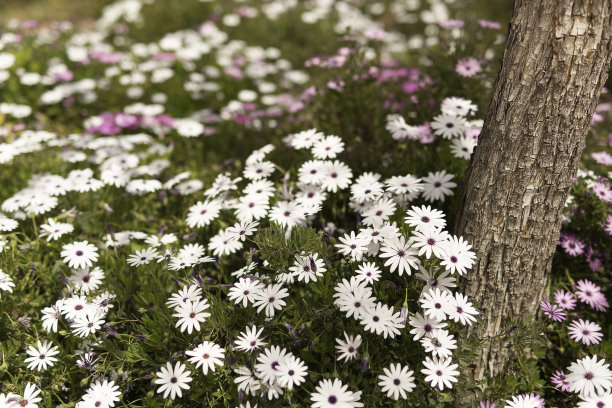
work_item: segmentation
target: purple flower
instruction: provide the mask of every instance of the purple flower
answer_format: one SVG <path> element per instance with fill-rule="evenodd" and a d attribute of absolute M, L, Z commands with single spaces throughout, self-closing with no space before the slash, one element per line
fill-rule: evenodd
<path fill-rule="evenodd" d="M 557 304 L 563 309 L 568 310 L 573 310 L 576 305 L 576 300 L 571 292 L 566 291 L 561 289 L 554 292 L 555 302 Z"/>
<path fill-rule="evenodd" d="M 566 380 L 566 376 L 564 372 L 560 370 L 557 370 L 551 377 L 550 379 L 554 386 L 564 392 L 568 392 L 570 389 L 570 382 Z"/>
<path fill-rule="evenodd" d="M 611 189 L 603 182 L 601 181 L 594 184 L 592 189 L 594 194 L 600 199 L 606 202 L 611 203 L 612 203 L 612 189 Z"/>
<path fill-rule="evenodd" d="M 501 24 L 497 22 L 485 20 L 478 20 L 478 24 L 482 27 L 484 28 L 495 29 L 501 29 Z"/>
<path fill-rule="evenodd" d="M 574 321 L 570 324 L 569 329 L 569 333 L 570 337 L 576 342 L 580 341 L 587 346 L 593 344 L 599 344 L 603 336 L 601 332 L 601 327 L 595 323 L 585 320 L 579 319 L 578 321 Z"/>
<path fill-rule="evenodd" d="M 550 301 L 541 301 L 540 306 L 542 310 L 547 317 L 552 319 L 558 322 L 562 321 L 566 319 L 566 314 L 561 307 L 555 305 L 551 305 Z"/>
<path fill-rule="evenodd" d="M 482 408 L 494 408 L 496 407 L 496 403 L 488 400 L 482 400 L 484 401 L 480 401 L 479 407 Z"/>
<path fill-rule="evenodd" d="M 565 251 L 569 255 L 574 257 L 583 253 L 584 252 L 585 244 L 578 239 L 578 238 L 570 234 L 568 234 L 560 240 L 560 245 Z"/>
<path fill-rule="evenodd" d="M 588 280 L 584 279 L 579 281 L 576 286 L 576 294 L 578 298 L 581 302 L 586 303 L 591 307 L 599 311 L 604 311 L 609 305 L 605 295 L 601 292 L 601 288 L 592 282 Z"/>
<path fill-rule="evenodd" d="M 448 20 L 443 22 L 442 23 L 441 21 L 440 26 L 445 29 L 454 29 L 463 28 L 464 26 L 464 21 L 460 20 Z"/>
<path fill-rule="evenodd" d="M 600 253 L 596 250 L 591 247 L 588 247 L 585 256 L 590 268 L 594 272 L 598 271 L 601 267 L 602 265 L 602 261 L 599 257 Z"/>
<path fill-rule="evenodd" d="M 479 73 L 482 69 L 479 61 L 473 57 L 469 57 L 467 58 L 463 58 L 458 61 L 455 69 L 456 73 L 464 77 L 471 77 Z"/>

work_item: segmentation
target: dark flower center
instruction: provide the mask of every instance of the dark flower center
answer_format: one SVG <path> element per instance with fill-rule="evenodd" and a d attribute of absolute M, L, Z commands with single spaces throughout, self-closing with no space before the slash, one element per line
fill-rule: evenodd
<path fill-rule="evenodd" d="M 427 241 L 427 244 L 430 245 L 430 246 L 435 244 L 436 242 L 433 238 L 429 238 Z"/>
<path fill-rule="evenodd" d="M 172 377 L 170 381 L 170 382 L 174 384 L 178 382 L 178 379 L 176 377 Z"/>
<path fill-rule="evenodd" d="M 77 250 L 76 253 L 77 256 L 82 256 L 84 254 L 83 251 L 79 250 Z"/>
<path fill-rule="evenodd" d="M 589 371 L 584 374 L 584 378 L 588 380 L 592 380 L 594 378 L 594 374 L 591 372 Z"/>
<path fill-rule="evenodd" d="M 400 384 L 400 380 L 398 379 L 394 379 L 393 381 L 394 385 L 398 386 Z"/>
<path fill-rule="evenodd" d="M 332 404 L 332 405 L 337 403 L 337 401 L 338 401 L 336 396 L 332 395 L 328 397 L 328 403 Z"/>

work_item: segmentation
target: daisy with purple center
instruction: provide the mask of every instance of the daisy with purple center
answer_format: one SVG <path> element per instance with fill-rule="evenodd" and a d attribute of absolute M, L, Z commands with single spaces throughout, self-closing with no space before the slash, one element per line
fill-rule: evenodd
<path fill-rule="evenodd" d="M 63 246 L 63 250 L 60 254 L 64 262 L 68 264 L 70 268 L 81 269 L 92 266 L 98 259 L 98 251 L 97 247 L 87 241 L 77 241 Z"/>
<path fill-rule="evenodd" d="M 464 58 L 459 60 L 456 65 L 455 69 L 456 73 L 464 77 L 472 77 L 478 73 L 481 72 L 482 68 L 479 61 L 473 57 Z"/>
<path fill-rule="evenodd" d="M 417 232 L 428 227 L 434 227 L 443 228 L 446 226 L 446 222 L 444 218 L 444 214 L 441 210 L 432 209 L 431 206 L 424 206 L 418 207 L 414 206 L 409 210 L 407 211 L 407 215 L 405 218 L 405 222 L 409 225 L 416 228 Z"/>
<path fill-rule="evenodd" d="M 390 266 L 390 271 L 393 272 L 397 269 L 400 276 L 405 272 L 409 275 L 412 273 L 411 268 L 416 270 L 420 261 L 416 256 L 418 252 L 416 248 L 414 248 L 412 238 L 406 241 L 404 236 L 400 236 L 400 238 L 386 241 L 382 245 L 380 257 L 384 258 L 388 258 L 383 266 Z"/>
<path fill-rule="evenodd" d="M 408 324 L 413 327 L 409 332 L 414 335 L 413 340 L 417 341 L 424 336 L 431 334 L 435 329 L 439 329 L 445 327 L 446 323 L 437 320 L 426 315 L 424 316 L 418 312 L 414 317 L 410 317 Z"/>
<path fill-rule="evenodd" d="M 570 337 L 576 342 L 581 341 L 584 345 L 599 344 L 603 336 L 601 332 L 601 328 L 598 324 L 585 320 L 579 319 L 578 321 L 574 321 L 570 324 L 569 329 L 569 333 Z"/>
<path fill-rule="evenodd" d="M 602 266 L 603 265 L 602 260 L 601 260 L 599 251 L 598 251 L 591 247 L 588 247 L 586 251 L 585 256 L 590 268 L 593 272 L 597 272 Z"/>
<path fill-rule="evenodd" d="M 541 309 L 547 317 L 554 320 L 558 322 L 562 321 L 566 319 L 566 314 L 561 307 L 555 305 L 551 305 L 550 301 L 540 301 L 540 307 Z"/>
<path fill-rule="evenodd" d="M 420 249 L 418 255 L 420 256 L 424 254 L 428 260 L 432 254 L 440 259 L 444 259 L 446 255 L 445 248 L 446 248 L 446 244 L 450 236 L 448 232 L 444 231 L 440 228 L 432 227 L 424 228 L 420 231 L 415 231 L 413 238 L 414 238 L 414 242 L 413 246 Z"/>
<path fill-rule="evenodd" d="M 566 376 L 564 372 L 560 370 L 557 370 L 551 377 L 550 379 L 554 386 L 564 392 L 568 392 L 570 389 L 570 385 L 571 385 L 569 381 L 567 381 Z"/>
<path fill-rule="evenodd" d="M 594 184 L 592 189 L 594 194 L 600 199 L 606 202 L 611 203 L 612 201 L 612 188 L 611 190 L 605 183 L 601 181 Z"/>
<path fill-rule="evenodd" d="M 583 254 L 585 248 L 585 244 L 576 237 L 572 235 L 567 235 L 560 240 L 560 245 L 565 251 L 569 255 L 574 257 Z"/>
<path fill-rule="evenodd" d="M 563 309 L 568 310 L 573 310 L 576 305 L 576 300 L 571 292 L 566 291 L 561 289 L 554 292 L 555 303 Z"/>
<path fill-rule="evenodd" d="M 543 398 L 539 395 L 533 393 L 529 394 L 524 394 L 517 396 L 513 396 L 511 400 L 506 400 L 506 408 L 536 408 L 545 406 L 545 402 Z"/>
<path fill-rule="evenodd" d="M 575 293 L 581 302 L 586 303 L 591 307 L 597 310 L 602 311 L 609 305 L 599 286 L 588 280 L 584 279 L 579 281 L 576 286 L 576 291 Z"/>
<path fill-rule="evenodd" d="M 598 360 L 597 356 L 588 357 L 587 356 L 572 363 L 568 369 L 570 372 L 567 376 L 567 380 L 570 384 L 570 391 L 579 393 L 581 397 L 588 397 L 610 391 L 612 387 L 612 372 L 609 368 L 610 364 L 606 364 L 604 359 Z"/>
<path fill-rule="evenodd" d="M 456 377 L 460 374 L 456 369 L 458 368 L 458 364 L 452 364 L 452 358 L 439 358 L 435 357 L 431 358 L 426 356 L 426 360 L 422 364 L 426 367 L 420 371 L 426 375 L 425 380 L 432 388 L 437 388 L 441 391 L 445 388 L 452 388 L 452 382 L 456 382 L 458 381 Z"/>

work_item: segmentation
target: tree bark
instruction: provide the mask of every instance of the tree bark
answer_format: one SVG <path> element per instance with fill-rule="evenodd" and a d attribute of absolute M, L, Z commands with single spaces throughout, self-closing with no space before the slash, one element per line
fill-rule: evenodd
<path fill-rule="evenodd" d="M 594 111 L 607 76 L 612 52 L 612 0 L 516 0 L 506 46 L 496 81 L 492 100 L 468 170 L 455 231 L 472 243 L 478 260 L 465 282 L 466 293 L 479 304 L 484 322 L 470 329 L 485 342 L 472 374 L 479 379 L 499 373 L 508 355 L 506 345 L 495 339 L 501 332 L 503 319 L 508 316 L 519 318 L 536 312 L 543 293 L 560 229 L 563 208 L 576 172 Z"/>

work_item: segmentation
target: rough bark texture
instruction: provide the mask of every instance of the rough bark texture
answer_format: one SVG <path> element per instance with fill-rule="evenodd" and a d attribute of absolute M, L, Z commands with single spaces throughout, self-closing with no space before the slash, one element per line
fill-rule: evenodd
<path fill-rule="evenodd" d="M 609 69 L 612 50 L 612 0 L 516 0 L 505 50 L 495 86 L 494 93 L 468 172 L 456 229 L 473 244 L 478 261 L 466 281 L 467 292 L 481 307 L 483 323 L 471 329 L 486 342 L 476 363 L 474 375 L 478 378 L 499 373 L 507 355 L 504 345 L 493 339 L 501 333 L 503 319 L 507 316 L 520 317 L 535 313 L 542 296 L 560 228 L 562 210 L 569 193 L 572 178 L 576 173 L 590 123 Z"/>

